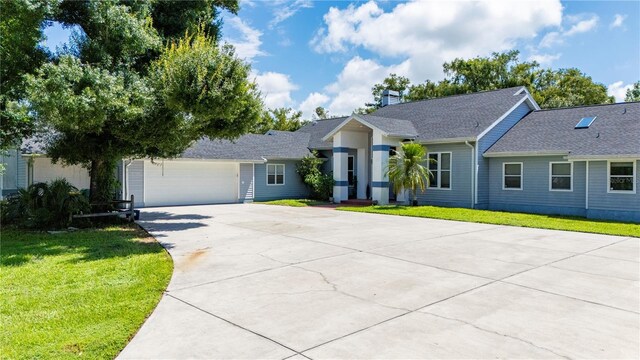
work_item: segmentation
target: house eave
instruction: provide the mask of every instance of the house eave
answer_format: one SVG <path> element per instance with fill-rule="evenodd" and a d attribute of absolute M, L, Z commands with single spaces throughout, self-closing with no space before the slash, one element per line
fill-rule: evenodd
<path fill-rule="evenodd" d="M 508 157 L 518 157 L 541 156 L 566 156 L 570 153 L 567 151 L 520 151 L 518 152 L 501 152 L 483 153 L 483 157 L 487 158 Z"/>
<path fill-rule="evenodd" d="M 621 159 L 627 159 L 631 160 L 636 159 L 640 159 L 640 154 L 611 154 L 609 155 L 569 155 L 567 158 L 570 160 L 600 160 Z"/>
<path fill-rule="evenodd" d="M 423 141 L 419 140 L 417 141 L 418 143 L 427 145 L 432 144 L 445 144 L 456 143 L 473 142 L 477 141 L 475 137 L 461 137 L 459 138 L 447 138 L 437 139 L 425 140 Z"/>

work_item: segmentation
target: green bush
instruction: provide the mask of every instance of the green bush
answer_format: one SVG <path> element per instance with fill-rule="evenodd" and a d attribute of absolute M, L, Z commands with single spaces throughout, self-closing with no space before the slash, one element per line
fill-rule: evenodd
<path fill-rule="evenodd" d="M 20 189 L 17 194 L 11 195 L 3 205 L 2 218 L 3 223 L 13 224 L 19 227 L 40 229 L 55 228 L 63 228 L 71 225 L 72 215 L 90 211 L 88 199 L 75 187 L 63 179 L 58 179 L 48 183 L 35 183 L 24 189 Z"/>
<path fill-rule="evenodd" d="M 297 172 L 311 191 L 311 197 L 318 200 L 326 201 L 332 196 L 334 181 L 332 174 L 322 174 L 320 167 L 323 161 L 317 157 L 317 153 L 315 151 L 313 155 L 304 157 L 297 166 Z"/>

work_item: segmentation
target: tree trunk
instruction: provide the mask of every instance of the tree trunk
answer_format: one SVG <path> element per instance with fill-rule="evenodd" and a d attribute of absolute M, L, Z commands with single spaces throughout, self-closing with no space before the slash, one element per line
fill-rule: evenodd
<path fill-rule="evenodd" d="M 116 161 L 114 160 L 100 159 L 94 159 L 91 161 L 90 176 L 90 202 L 93 204 L 100 204 L 93 209 L 99 212 L 106 211 L 109 207 L 108 202 L 114 199 L 113 198 L 116 183 L 115 178 L 115 169 Z"/>

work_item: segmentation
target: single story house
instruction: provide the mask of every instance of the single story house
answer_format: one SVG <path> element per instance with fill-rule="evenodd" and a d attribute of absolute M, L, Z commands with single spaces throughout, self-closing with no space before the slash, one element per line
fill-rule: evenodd
<path fill-rule="evenodd" d="M 429 186 L 418 198 L 420 204 L 567 215 L 640 222 L 640 196 L 637 173 L 640 162 L 640 106 L 639 102 L 541 110 L 524 86 L 404 103 L 394 91 L 384 91 L 383 107 L 368 115 L 354 114 L 350 116 L 315 121 L 294 132 L 271 131 L 264 135 L 246 135 L 233 142 L 203 139 L 197 142 L 178 159 L 152 161 L 147 159 L 123 160 L 118 169 L 124 197 L 134 193 L 139 206 L 202 204 L 305 197 L 309 192 L 296 172 L 296 163 L 314 150 L 325 160 L 323 171 L 332 172 L 335 180 L 334 199 L 338 202 L 349 199 L 371 199 L 381 204 L 404 201 L 404 193 L 394 194 L 386 172 L 389 157 L 407 140 L 426 145 L 432 175 Z M 8 158 L 11 164 L 3 179 L 4 191 L 60 176 L 70 178 L 81 188 L 87 183 L 86 170 L 65 168 L 47 162 L 46 158 L 34 156 L 34 152 L 23 151 Z"/>

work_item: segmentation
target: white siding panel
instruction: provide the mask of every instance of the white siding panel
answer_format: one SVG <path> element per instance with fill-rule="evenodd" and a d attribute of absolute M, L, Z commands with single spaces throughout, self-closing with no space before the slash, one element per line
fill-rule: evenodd
<path fill-rule="evenodd" d="M 154 164 L 150 161 L 144 161 L 144 206 L 187 205 L 223 203 L 233 203 L 238 201 L 238 163 L 221 163 L 201 161 L 174 161 L 167 160 Z"/>
<path fill-rule="evenodd" d="M 65 178 L 70 183 L 79 189 L 87 189 L 90 185 L 90 179 L 88 170 L 85 168 L 77 165 L 67 166 L 62 165 L 62 163 L 52 163 L 50 158 L 39 157 L 35 157 L 33 164 L 33 182 L 49 182 L 56 179 Z"/>

